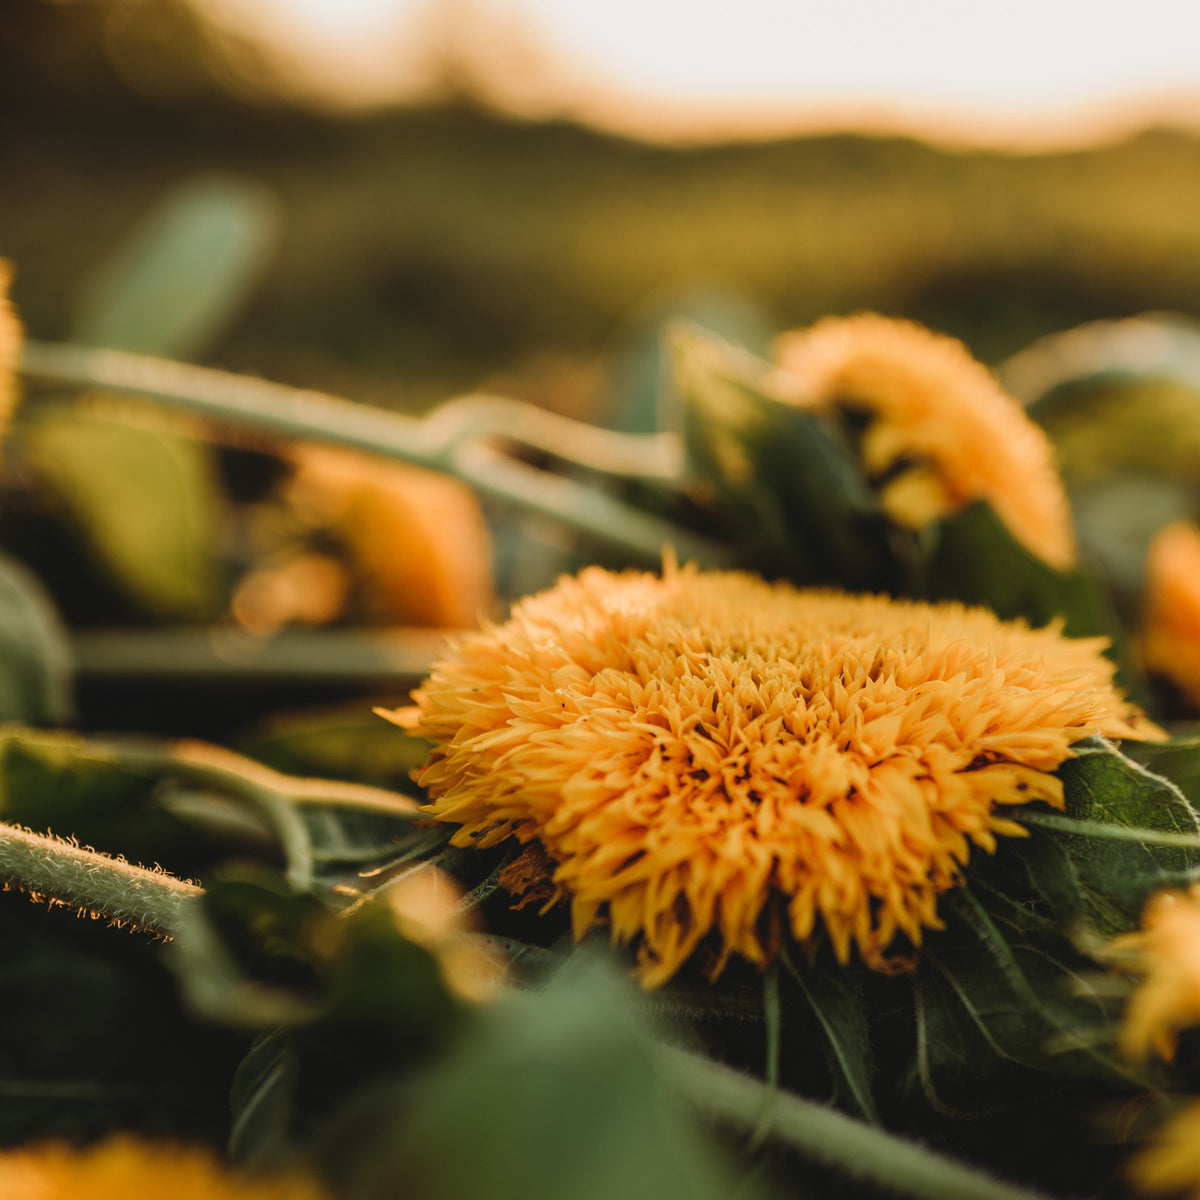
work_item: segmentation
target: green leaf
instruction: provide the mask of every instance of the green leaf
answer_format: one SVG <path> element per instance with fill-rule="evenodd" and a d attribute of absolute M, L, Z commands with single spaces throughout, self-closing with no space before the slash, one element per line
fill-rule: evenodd
<path fill-rule="evenodd" d="M 559 1200 L 663 1200 L 721 1200 L 735 1193 L 750 1198 L 759 1192 L 749 1185 L 738 1193 L 735 1178 L 656 1067 L 654 1047 L 637 1017 L 637 1002 L 627 983 L 582 955 L 540 991 L 509 995 L 480 1015 L 476 1027 L 448 1058 L 411 1084 L 358 1102 L 327 1137 L 328 1151 L 351 1200 L 381 1200 L 412 1190 L 432 1200 L 528 1200 L 533 1196 Z"/>
<path fill-rule="evenodd" d="M 257 1038 L 235 1073 L 230 1090 L 230 1129 L 227 1151 L 234 1161 L 253 1166 L 267 1163 L 284 1152 L 293 1115 L 297 1083 L 298 1063 L 294 1040 L 287 1029 L 273 1029 Z"/>
<path fill-rule="evenodd" d="M 20 426 L 20 443 L 43 481 L 55 492 L 113 583 L 146 614 L 159 619 L 196 620 L 214 616 L 220 609 L 221 583 L 215 553 L 223 518 L 223 496 L 207 448 L 160 429 L 136 426 L 90 411 L 42 408 L 28 411 Z"/>
<path fill-rule="evenodd" d="M 223 494 L 208 447 L 175 432 L 179 425 L 159 416 L 155 426 L 145 426 L 99 412 L 42 410 L 22 421 L 22 443 L 42 479 L 55 491 L 117 587 L 148 615 L 159 619 L 196 620 L 217 615 L 223 587 L 215 554 L 223 521 Z M 98 271 L 81 299 L 73 335 L 76 341 L 109 349 L 181 357 L 201 353 L 242 304 L 261 277 L 276 227 L 272 202 L 259 186 L 232 179 L 212 179 L 189 183 L 169 195 Z"/>
<path fill-rule="evenodd" d="M 957 600 L 965 604 L 987 606 L 1003 619 L 1023 618 L 1037 626 L 1058 618 L 1065 618 L 1068 636 L 1114 635 L 1118 628 L 1107 599 L 1094 577 L 1081 570 L 1057 572 L 1017 542 L 989 505 L 981 501 L 938 523 L 926 534 L 932 547 L 925 569 L 923 594 L 931 600 Z"/>
<path fill-rule="evenodd" d="M 841 1105 L 853 1113 L 873 1123 L 879 1122 L 872 1090 L 874 1060 L 870 1038 L 870 1027 L 858 974 L 839 964 L 827 961 L 808 963 L 798 967 L 786 952 L 781 957 L 785 968 L 798 985 L 819 1023 L 823 1053 L 834 1082 L 835 1094 Z"/>
<path fill-rule="evenodd" d="M 1075 745 L 1073 755 L 1057 771 L 1064 784 L 1067 818 L 1130 831 L 1196 836 L 1200 833 L 1200 823 L 1181 791 L 1167 779 L 1155 774 L 1101 739 L 1090 739 Z M 1113 934 L 1133 928 L 1150 893 L 1164 886 L 1178 885 L 1188 879 L 1200 864 L 1200 849 L 1181 845 L 1161 845 L 1135 840 L 1115 840 L 1086 833 L 1075 835 L 1058 830 L 1057 838 L 1068 854 L 1083 894 L 1085 915 L 1102 934 Z M 1127 742 L 1133 753 L 1154 755 L 1146 746 Z M 1182 751 L 1177 762 L 1187 757 Z"/>
<path fill-rule="evenodd" d="M 1130 1077 L 1115 1053 L 1115 1021 L 1105 999 L 1089 987 L 1090 960 L 1073 947 L 1058 924 L 1023 897 L 1014 897 L 982 880 L 949 893 L 939 908 L 947 929 L 928 940 L 913 982 L 917 1023 L 916 1075 L 931 1106 L 943 1114 L 981 1116 L 1046 1100 L 1067 1083 L 1077 1087 L 1092 1082 L 1117 1089 L 1130 1085 Z"/>
<path fill-rule="evenodd" d="M 1044 1101 L 1055 1086 L 1078 1086 L 1090 1080 L 1119 1092 L 1141 1085 L 1115 1053 L 1116 1016 L 1108 993 L 1095 985 L 1097 969 L 1090 953 L 1101 940 L 1134 927 L 1146 898 L 1158 888 L 1192 879 L 1200 862 L 1200 824 L 1180 790 L 1098 738 L 1080 742 L 1058 772 L 1064 784 L 1066 814 L 1047 812 L 1037 805 L 1011 812 L 1031 830 L 1028 839 L 1003 839 L 994 856 L 974 856 L 969 869 L 969 884 L 949 892 L 938 907 L 947 929 L 928 938 L 914 982 L 918 1041 L 913 1073 L 933 1106 L 943 1112 L 984 1112 Z M 1192 746 L 1160 755 L 1182 771 L 1195 769 Z M 1157 748 L 1130 743 L 1131 750 L 1152 759 L 1160 756 Z"/>
<path fill-rule="evenodd" d="M 206 352 L 259 285 L 279 234 L 279 213 L 273 197 L 259 184 L 235 177 L 217 175 L 193 179 L 174 188 L 88 280 L 78 299 L 73 339 L 90 345 L 188 360 Z"/>
<path fill-rule="evenodd" d="M 677 327 L 670 333 L 674 364 L 674 391 L 691 471 L 715 489 L 718 507 L 740 532 L 741 551 L 747 564 L 790 576 L 799 582 L 835 582 L 848 587 L 876 584 L 892 562 L 885 524 L 874 493 L 862 473 L 857 459 L 834 425 L 820 416 L 784 402 L 769 391 L 766 365 L 696 329 Z"/>
<path fill-rule="evenodd" d="M 1186 798 L 1193 810 L 1200 810 L 1200 734 L 1174 735 L 1168 743 L 1147 743 L 1128 742 L 1122 745 L 1122 753 L 1151 772 L 1170 781 Z"/>
<path fill-rule="evenodd" d="M 61 724 L 70 719 L 72 709 L 71 688 L 71 657 L 66 633 L 51 600 L 34 576 L 14 560 L 0 555 L 0 721 L 22 721 L 34 724 Z"/>

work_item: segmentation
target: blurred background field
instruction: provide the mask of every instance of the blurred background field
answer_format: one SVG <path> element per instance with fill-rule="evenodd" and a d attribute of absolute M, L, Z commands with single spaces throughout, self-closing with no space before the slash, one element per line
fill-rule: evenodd
<path fill-rule="evenodd" d="M 980 359 L 996 365 L 1041 337 L 1089 321 L 1154 311 L 1200 318 L 1200 42 L 1152 0 L 1135 26 L 1066 0 L 1049 0 L 1038 18 L 920 0 L 904 20 L 865 0 L 837 14 L 755 0 L 735 25 L 665 0 L 647 0 L 642 14 L 577 5 L 574 51 L 557 44 L 569 12 L 536 0 L 305 0 L 6 0 L 0 27 L 0 256 L 16 267 L 12 296 L 29 335 L 195 361 L 411 413 L 474 390 L 518 398 L 582 420 L 646 432 L 657 418 L 663 323 L 682 314 L 765 356 L 777 332 L 860 309 L 907 317 L 963 339 Z M 0 542 L 38 575 L 73 631 L 101 630 L 75 645 L 81 720 L 215 734 L 271 708 L 374 686 L 397 671 L 392 651 L 343 639 L 266 646 L 275 632 L 463 625 L 598 555 L 560 531 L 403 476 L 216 429 L 85 393 L 79 405 L 45 387 L 31 390 L 6 449 Z M 1200 503 L 1190 465 L 1165 483 L 1139 466 L 1136 503 L 1106 487 L 1076 499 L 1085 544 L 1123 541 L 1132 595 L 1149 533 Z M 220 640 L 230 632 L 280 656 L 276 691 L 248 687 L 258 669 Z M 188 677 L 188 704 L 169 704 L 131 665 L 145 654 L 149 678 Z M 419 677 L 434 642 L 418 628 L 402 678 Z M 1141 83 L 1127 70 L 1085 77 L 1104 58 L 1161 74 Z M 230 672 L 240 680 L 237 706 L 222 691 Z M 140 641 L 103 632 L 150 630 Z"/>
<path fill-rule="evenodd" d="M 1162 308 L 1200 315 L 1200 140 L 1179 128 L 1156 127 L 1071 151 L 1020 152 L 925 143 L 913 136 L 846 132 L 710 143 L 641 142 L 559 118 L 524 119 L 488 106 L 488 78 L 469 59 L 471 9 L 428 37 L 423 98 L 405 107 L 333 112 L 295 99 L 251 42 L 218 34 L 180 0 L 8 0 L 0 40 L 0 148 L 7 182 L 0 192 L 0 250 L 20 267 L 14 293 L 30 331 L 45 338 L 66 332 L 79 282 L 175 182 L 200 173 L 230 173 L 265 184 L 280 205 L 282 238 L 261 287 L 207 355 L 211 362 L 396 406 L 421 406 L 480 383 L 576 413 L 602 412 L 619 348 L 633 318 L 667 308 L 684 292 L 716 293 L 756 311 L 769 331 L 864 307 L 912 317 L 963 338 L 985 360 L 997 361 L 1040 335 L 1093 318 Z"/>

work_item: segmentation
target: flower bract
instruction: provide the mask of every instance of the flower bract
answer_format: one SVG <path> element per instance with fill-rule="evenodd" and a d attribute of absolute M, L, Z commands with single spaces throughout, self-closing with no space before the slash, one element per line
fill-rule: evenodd
<path fill-rule="evenodd" d="M 643 984 L 661 986 L 695 953 L 715 975 L 733 953 L 761 966 L 774 954 L 782 927 L 804 942 L 823 928 L 842 962 L 854 948 L 871 967 L 891 969 L 898 935 L 917 946 L 925 929 L 938 927 L 937 897 L 960 881 L 973 846 L 993 851 L 997 835 L 1023 833 L 1003 809 L 1039 800 L 1061 807 L 1063 785 L 1053 773 L 1080 737 L 1156 735 L 1157 731 L 1115 690 L 1101 640 L 1075 640 L 954 604 L 933 605 L 770 584 L 747 574 L 668 569 L 665 577 L 592 568 L 518 604 L 507 622 L 463 637 L 415 695 L 416 708 L 391 715 L 434 743 L 432 759 L 420 775 L 433 817 L 458 824 L 455 844 L 488 847 L 512 838 L 544 851 L 557 895 L 569 899 L 576 937 L 604 921 L 616 943 L 638 943 Z"/>
<path fill-rule="evenodd" d="M 784 335 L 778 344 L 779 390 L 793 402 L 818 409 L 837 409 L 866 419 L 859 447 L 864 468 L 878 486 L 884 510 L 897 522 L 917 530 L 979 498 L 988 502 L 1016 540 L 1058 570 L 1074 564 L 1075 546 L 1068 505 L 1049 440 L 961 342 L 911 323 L 866 313 L 846 318 L 826 318 L 809 329 Z"/>

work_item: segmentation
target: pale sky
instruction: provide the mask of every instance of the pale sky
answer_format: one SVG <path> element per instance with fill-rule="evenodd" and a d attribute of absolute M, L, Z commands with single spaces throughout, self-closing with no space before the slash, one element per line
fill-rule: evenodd
<path fill-rule="evenodd" d="M 570 111 L 612 125 L 666 134 L 857 125 L 935 125 L 945 133 L 1005 140 L 1086 136 L 1090 125 L 1133 124 L 1163 114 L 1200 122 L 1200 0 L 1090 0 L 722 0 L 265 0 L 202 0 L 229 20 L 261 29 L 343 102 L 375 102 L 412 92 L 422 81 L 419 47 L 451 38 L 467 56 L 488 61 L 504 99 L 526 111 Z"/>

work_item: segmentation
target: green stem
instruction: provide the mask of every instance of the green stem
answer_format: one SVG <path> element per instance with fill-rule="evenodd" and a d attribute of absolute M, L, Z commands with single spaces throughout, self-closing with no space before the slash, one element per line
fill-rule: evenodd
<path fill-rule="evenodd" d="M 5 887 L 23 890 L 48 901 L 106 917 L 113 921 L 172 938 L 177 933 L 183 909 L 203 895 L 202 888 L 160 871 L 148 870 L 53 837 L 36 834 L 20 827 L 0 823 L 0 879 Z"/>
<path fill-rule="evenodd" d="M 311 887 L 313 882 L 312 846 L 307 829 L 286 792 L 249 777 L 240 771 L 213 762 L 199 761 L 168 749 L 121 744 L 118 752 L 123 763 L 134 767 L 148 768 L 158 773 L 167 774 L 194 786 L 209 787 L 220 793 L 237 797 L 262 813 L 280 840 L 286 865 L 285 876 L 291 886 L 302 891 Z"/>
<path fill-rule="evenodd" d="M 21 368 L 26 377 L 41 382 L 137 395 L 223 423 L 249 427 L 290 440 L 314 440 L 432 469 L 459 478 L 485 496 L 561 523 L 617 547 L 651 564 L 660 561 L 664 546 L 672 545 L 681 559 L 712 566 L 731 559 L 724 547 L 614 498 L 609 493 L 499 454 L 485 443 L 499 432 L 495 426 L 514 421 L 514 402 L 506 401 L 499 412 L 486 396 L 453 403 L 447 415 L 434 414 L 421 420 L 319 393 L 211 369 L 110 350 L 30 341 L 24 345 Z M 677 482 L 683 456 L 666 441 L 595 430 L 560 418 L 541 423 L 525 411 L 513 431 L 504 435 L 579 465 L 611 474 L 623 451 L 635 466 L 618 474 L 628 477 Z"/>
<path fill-rule="evenodd" d="M 369 687 L 400 693 L 426 676 L 434 660 L 445 651 L 448 630 L 409 628 L 375 632 L 360 630 L 284 630 L 266 640 L 229 627 L 181 627 L 90 629 L 72 635 L 72 657 L 76 671 L 83 676 L 110 679 L 232 680 L 266 684 L 290 683 L 300 681 L 329 683 L 349 687 Z"/>
<path fill-rule="evenodd" d="M 708 1115 L 749 1134 L 765 1122 L 767 1135 L 830 1167 L 914 1200 L 1039 1200 L 1039 1194 L 998 1180 L 914 1143 L 852 1119 L 828 1107 L 782 1091 L 776 1092 L 770 1108 L 766 1108 L 768 1085 L 693 1053 L 662 1045 L 659 1060 L 673 1083 Z"/>

